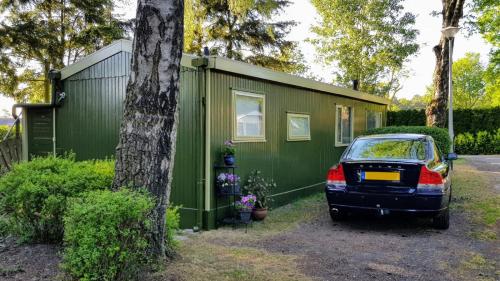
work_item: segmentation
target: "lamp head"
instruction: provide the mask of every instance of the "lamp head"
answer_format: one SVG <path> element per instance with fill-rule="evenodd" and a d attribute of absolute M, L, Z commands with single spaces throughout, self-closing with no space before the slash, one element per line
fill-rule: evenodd
<path fill-rule="evenodd" d="M 456 33 L 462 28 L 458 27 L 456 27 L 450 26 L 445 28 L 441 31 L 443 35 L 447 38 L 451 38 L 455 37 Z"/>

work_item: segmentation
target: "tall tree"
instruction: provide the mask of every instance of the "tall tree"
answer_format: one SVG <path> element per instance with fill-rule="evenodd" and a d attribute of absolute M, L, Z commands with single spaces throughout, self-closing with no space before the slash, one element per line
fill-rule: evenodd
<path fill-rule="evenodd" d="M 135 34 L 134 38 L 130 78 L 127 86 L 123 116 L 116 153 L 115 177 L 113 185 L 115 189 L 125 186 L 136 188 L 146 188 L 156 199 L 156 204 L 152 216 L 154 223 L 151 235 L 151 254 L 158 259 L 165 256 L 165 213 L 168 205 L 173 173 L 178 119 L 178 105 L 180 65 L 183 48 L 183 0 L 138 0 Z"/>
<path fill-rule="evenodd" d="M 495 0 L 474 0 L 473 11 L 476 15 L 475 25 L 480 33 L 486 41 L 492 45 L 492 48 L 490 52 L 489 64 L 485 73 L 484 78 L 486 85 L 486 95 L 488 100 L 490 100 L 493 106 L 500 106 L 500 12 L 500 2 Z"/>
<path fill-rule="evenodd" d="M 448 39 L 447 39 L 442 35 L 438 44 L 433 49 L 436 58 L 436 62 L 433 79 L 433 86 L 435 90 L 434 96 L 430 104 L 426 109 L 427 121 L 427 126 L 432 126 L 445 127 L 447 123 L 448 90 L 449 81 L 448 80 L 448 73 L 450 65 L 449 58 L 449 44 L 453 41 Z M 452 27 L 458 27 L 460 20 L 463 16 L 464 0 L 442 0 L 442 9 L 441 13 L 442 19 L 442 23 L 441 28 Z"/>
<path fill-rule="evenodd" d="M 414 27 L 415 17 L 412 13 L 405 13 L 401 4 L 402 0 L 311 0 L 321 18 L 321 22 L 312 28 L 312 32 L 317 36 L 309 40 L 315 45 L 321 61 L 326 64 L 333 64 L 336 68 L 334 82 L 346 86 L 350 86 L 352 80 L 359 80 L 360 90 L 377 95 L 393 97 L 401 87 L 400 83 L 401 77 L 405 73 L 405 64 L 411 56 L 417 53 L 419 48 L 416 39 L 418 32 Z"/>
<path fill-rule="evenodd" d="M 116 39 L 123 38 L 125 31 L 129 24 L 119 19 L 112 13 L 114 0 L 0 0 L 0 11 L 5 17 L 0 25 L 0 92 L 19 101 L 27 97 L 35 101 L 48 100 L 49 94 L 49 84 L 48 73 L 50 69 L 55 68 L 59 69 L 71 63 Z"/>
<path fill-rule="evenodd" d="M 292 21 L 274 21 L 279 13 L 291 3 L 287 0 L 189 0 L 190 6 L 186 5 L 186 20 L 185 51 L 200 54 L 204 46 L 209 47 L 211 54 L 223 56 L 232 59 L 243 61 L 281 71 L 298 74 L 302 74 L 306 69 L 303 63 L 303 57 L 296 43 L 286 39 L 291 27 L 296 23 Z"/>
<path fill-rule="evenodd" d="M 466 53 L 465 57 L 459 59 L 454 62 L 452 67 L 453 91 L 454 98 L 453 99 L 453 108 L 475 108 L 484 106 L 488 106 L 489 102 L 484 99 L 486 98 L 485 91 L 485 83 L 484 79 L 485 71 L 485 67 L 481 64 L 479 53 Z"/>

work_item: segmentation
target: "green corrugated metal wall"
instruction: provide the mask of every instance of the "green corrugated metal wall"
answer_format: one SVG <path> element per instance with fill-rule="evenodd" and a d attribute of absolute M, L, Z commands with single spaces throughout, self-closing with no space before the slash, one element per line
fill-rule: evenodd
<path fill-rule="evenodd" d="M 355 100 L 318 92 L 232 74 L 212 71 L 211 76 L 210 91 L 212 111 L 211 122 L 211 154 L 212 164 L 222 161 L 221 152 L 225 140 L 231 139 L 232 133 L 232 89 L 264 94 L 266 98 L 265 104 L 266 116 L 265 132 L 266 142 L 242 142 L 236 144 L 237 151 L 236 158 L 238 169 L 238 174 L 244 178 L 252 170 L 257 169 L 262 171 L 264 176 L 274 179 L 278 186 L 274 197 L 276 205 L 281 205 L 301 196 L 307 195 L 319 190 L 323 187 L 327 170 L 338 161 L 345 147 L 335 147 L 335 105 L 339 104 L 354 107 L 354 133 L 356 137 L 366 129 L 366 109 L 385 112 L 385 106 Z M 310 114 L 311 141 L 287 141 L 287 112 L 297 112 Z M 213 219 L 213 213 L 215 196 L 211 198 L 210 214 L 206 214 L 209 221 Z M 218 205 L 223 206 L 228 204 L 219 199 Z M 216 175 L 212 172 L 212 180 Z M 212 186 L 211 194 L 215 193 Z M 219 208 L 219 213 L 225 210 Z"/>
<path fill-rule="evenodd" d="M 56 115 L 56 123 L 57 149 L 58 153 L 73 151 L 78 160 L 113 157 L 118 140 L 119 129 L 123 108 L 123 104 L 130 67 L 130 53 L 120 52 L 64 80 L 64 90 L 66 94 L 66 98 L 62 106 L 57 108 Z M 177 155 L 174 167 L 174 177 L 171 196 L 171 201 L 177 205 L 181 205 L 182 228 L 201 224 L 201 218 L 198 214 L 197 199 L 199 195 L 198 188 L 201 181 L 197 172 L 202 168 L 202 164 L 199 160 L 200 139 L 197 135 L 200 131 L 200 118 L 197 70 L 192 68 L 182 67 L 181 72 L 180 113 L 177 146 Z"/>
<path fill-rule="evenodd" d="M 213 228 L 215 200 L 213 181 L 215 174 L 211 167 L 222 160 L 220 152 L 224 141 L 232 137 L 232 89 L 264 94 L 266 98 L 266 142 L 237 143 L 237 156 L 238 174 L 245 178 L 252 169 L 261 170 L 265 176 L 273 178 L 279 187 L 274 191 L 276 204 L 280 205 L 321 189 L 327 169 L 339 159 L 345 147 L 335 147 L 335 104 L 354 106 L 354 135 L 358 135 L 366 129 L 366 110 L 383 111 L 385 120 L 385 106 L 315 91 L 214 70 L 210 70 L 210 100 L 211 114 L 209 122 L 211 127 L 210 150 L 210 175 L 209 206 L 205 205 L 203 189 L 204 183 L 204 115 L 202 101 L 205 94 L 205 71 L 182 66 L 181 73 L 180 114 L 173 186 L 171 201 L 182 206 L 181 213 L 182 227 L 202 226 L 202 209 L 205 209 L 203 227 Z M 73 151 L 80 160 L 113 156 L 117 141 L 130 62 L 130 53 L 121 52 L 64 80 L 65 101 L 56 111 L 56 140 L 58 153 Z M 34 153 L 51 151 L 51 110 L 29 109 L 28 117 L 29 152 Z M 311 141 L 287 142 L 287 112 L 309 113 L 311 117 Z M 226 203 L 219 200 L 220 212 L 224 212 Z"/>

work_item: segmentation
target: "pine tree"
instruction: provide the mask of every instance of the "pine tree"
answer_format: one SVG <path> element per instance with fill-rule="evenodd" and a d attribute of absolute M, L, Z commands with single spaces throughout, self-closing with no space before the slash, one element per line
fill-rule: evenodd
<path fill-rule="evenodd" d="M 302 74 L 306 69 L 303 63 L 303 56 L 297 47 L 297 43 L 287 40 L 286 37 L 290 30 L 296 23 L 292 21 L 274 21 L 275 17 L 291 3 L 287 0 L 189 0 L 186 4 L 186 17 L 185 52 L 200 54 L 204 46 L 209 46 L 211 55 L 217 55 L 254 64 L 289 73 Z"/>
<path fill-rule="evenodd" d="M 126 31 L 130 24 L 119 19 L 112 13 L 114 2 L 110 0 L 0 0 L 0 12 L 6 16 L 0 26 L 0 93 L 12 97 L 18 101 L 26 99 L 34 101 L 48 101 L 50 82 L 48 78 L 48 73 L 51 68 L 59 69 L 104 46 L 114 40 L 124 37 Z"/>

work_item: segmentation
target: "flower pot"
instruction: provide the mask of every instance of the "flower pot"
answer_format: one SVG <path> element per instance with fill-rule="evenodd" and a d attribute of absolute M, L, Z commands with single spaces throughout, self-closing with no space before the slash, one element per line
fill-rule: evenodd
<path fill-rule="evenodd" d="M 234 155 L 224 155 L 224 162 L 226 166 L 233 166 L 235 163 L 235 159 Z"/>
<path fill-rule="evenodd" d="M 257 221 L 264 220 L 266 218 L 268 211 L 268 209 L 266 208 L 257 208 L 252 211 L 253 219 Z"/>
<path fill-rule="evenodd" d="M 246 223 L 250 222 L 251 218 L 252 211 L 250 210 L 243 210 L 239 211 L 239 213 L 241 222 Z"/>

